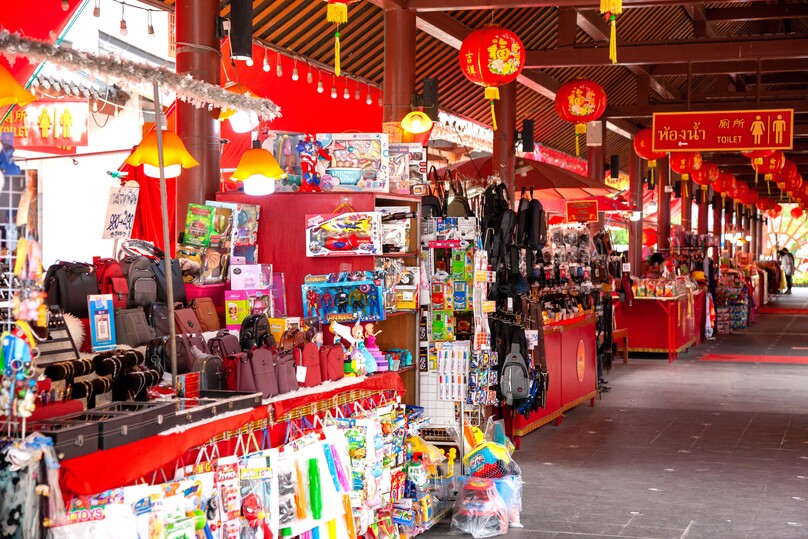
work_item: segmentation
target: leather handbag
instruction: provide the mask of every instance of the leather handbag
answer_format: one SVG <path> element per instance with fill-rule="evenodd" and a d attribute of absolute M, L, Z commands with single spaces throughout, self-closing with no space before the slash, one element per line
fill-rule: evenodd
<path fill-rule="evenodd" d="M 182 309 L 176 309 L 174 312 L 176 331 L 178 334 L 195 333 L 202 332 L 202 326 L 197 318 L 195 311 L 190 308 L 184 308 Z"/>
<path fill-rule="evenodd" d="M 321 370 L 319 352 L 317 345 L 312 342 L 308 342 L 299 345 L 295 347 L 293 353 L 297 370 L 304 370 L 305 376 L 301 375 L 304 380 L 299 385 L 303 387 L 313 387 L 321 384 L 323 380 L 321 374 Z"/>
<path fill-rule="evenodd" d="M 212 299 L 205 297 L 199 297 L 191 301 L 191 308 L 194 312 L 201 326 L 203 332 L 214 331 L 218 331 L 221 327 L 217 311 Z"/>
<path fill-rule="evenodd" d="M 237 390 L 254 393 L 260 392 L 263 399 L 279 394 L 279 388 L 273 351 L 265 348 L 257 348 L 252 353 L 239 356 L 236 365 Z"/>
<path fill-rule="evenodd" d="M 149 324 L 154 330 L 157 337 L 169 335 L 168 308 L 165 303 L 156 302 L 150 304 L 146 309 L 146 314 Z"/>
<path fill-rule="evenodd" d="M 296 375 L 296 366 L 292 350 L 287 352 L 282 352 L 276 356 L 275 368 L 278 384 L 279 395 L 281 394 L 297 390 L 299 386 Z"/>
<path fill-rule="evenodd" d="M 154 332 L 149 325 L 143 310 L 139 308 L 131 309 L 119 309 L 115 311 L 115 320 L 116 344 L 124 344 L 134 348 L 147 345 L 154 336 Z"/>
<path fill-rule="evenodd" d="M 297 328 L 288 329 L 282 334 L 280 346 L 281 350 L 287 352 L 294 350 L 297 346 L 306 342 L 306 333 Z"/>
<path fill-rule="evenodd" d="M 226 328 L 218 332 L 216 336 L 208 340 L 208 346 L 212 354 L 215 354 L 222 358 L 225 358 L 242 352 L 238 337 L 230 333 Z"/>
<path fill-rule="evenodd" d="M 95 269 L 93 265 L 71 262 L 60 262 L 49 267 L 43 282 L 44 290 L 47 295 L 46 300 L 49 305 L 59 305 L 64 312 L 72 314 L 80 318 L 89 318 L 87 296 L 99 294 L 97 278 L 94 273 Z"/>
<path fill-rule="evenodd" d="M 187 298 L 186 292 L 179 260 L 172 258 L 172 271 L 173 299 L 175 303 L 179 303 L 186 304 Z M 163 302 L 167 302 L 167 291 L 165 263 L 165 259 L 161 257 L 153 262 L 153 271 L 155 276 L 157 291 L 157 300 Z M 161 250 L 158 254 L 162 255 Z"/>
<path fill-rule="evenodd" d="M 242 322 L 239 334 L 241 349 L 245 351 L 253 350 L 253 348 L 272 344 L 272 338 L 269 329 L 269 319 L 264 315 L 249 315 Z"/>
<path fill-rule="evenodd" d="M 192 371 L 200 373 L 200 390 L 222 390 L 224 383 L 224 365 L 222 360 L 219 356 L 210 354 L 198 354 L 195 358 Z"/>
<path fill-rule="evenodd" d="M 324 345 L 319 349 L 320 369 L 321 376 L 323 380 L 337 381 L 344 377 L 345 348 L 340 344 L 333 345 Z"/>

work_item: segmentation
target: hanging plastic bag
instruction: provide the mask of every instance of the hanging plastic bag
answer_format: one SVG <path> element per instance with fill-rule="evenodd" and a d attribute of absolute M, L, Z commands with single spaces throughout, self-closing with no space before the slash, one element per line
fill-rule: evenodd
<path fill-rule="evenodd" d="M 509 518 L 505 503 L 498 492 L 493 480 L 484 478 L 469 477 L 461 480 L 461 487 L 454 505 L 451 526 L 451 532 L 456 533 L 469 533 L 476 539 L 492 537 L 507 534 Z"/>

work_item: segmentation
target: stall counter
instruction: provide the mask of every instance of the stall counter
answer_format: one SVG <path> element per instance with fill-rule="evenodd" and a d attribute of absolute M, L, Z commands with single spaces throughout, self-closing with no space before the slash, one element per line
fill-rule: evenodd
<path fill-rule="evenodd" d="M 667 354 L 669 362 L 675 361 L 679 353 L 693 346 L 697 342 L 694 301 L 693 295 L 689 292 L 679 296 L 667 298 L 636 297 L 630 302 L 615 302 L 615 312 L 616 328 L 627 328 L 630 336 L 629 345 L 629 352 L 643 352 Z"/>
<path fill-rule="evenodd" d="M 544 329 L 549 386 L 545 408 L 531 413 L 526 417 L 518 413 L 512 417 L 510 430 L 515 446 L 520 447 L 520 438 L 553 420 L 560 424 L 562 413 L 587 401 L 593 406 L 597 391 L 596 336 L 595 326 L 597 318 L 593 313 L 579 317 L 546 325 Z M 506 417 L 511 417 L 510 411 L 506 409 Z"/>

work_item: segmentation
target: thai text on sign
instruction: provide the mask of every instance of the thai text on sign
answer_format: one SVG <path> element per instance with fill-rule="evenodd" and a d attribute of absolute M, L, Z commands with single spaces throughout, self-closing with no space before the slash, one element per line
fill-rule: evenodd
<path fill-rule="evenodd" d="M 580 200 L 576 201 L 566 201 L 566 214 L 568 222 L 592 222 L 598 220 L 598 204 L 597 200 Z"/>
<path fill-rule="evenodd" d="M 661 113 L 654 113 L 653 118 L 653 132 L 652 147 L 654 152 L 701 151 L 731 151 L 775 149 L 784 150 L 793 148 L 793 109 L 768 109 L 762 110 Z"/>
<path fill-rule="evenodd" d="M 131 236 L 137 204 L 139 196 L 139 189 L 135 187 L 111 187 L 109 197 L 107 211 L 102 239 L 111 239 L 128 238 Z"/>
<path fill-rule="evenodd" d="M 88 100 L 77 98 L 48 99 L 42 98 L 22 108 L 16 106 L 0 126 L 0 132 L 13 134 L 15 147 L 19 149 L 34 150 L 59 148 L 64 149 L 88 146 L 89 110 Z"/>

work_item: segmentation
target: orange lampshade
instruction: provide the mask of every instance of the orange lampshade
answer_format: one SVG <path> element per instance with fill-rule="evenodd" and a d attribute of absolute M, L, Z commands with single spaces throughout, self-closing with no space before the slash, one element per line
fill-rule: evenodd
<path fill-rule="evenodd" d="M 165 177 L 170 178 L 179 176 L 182 168 L 191 168 L 200 165 L 187 150 L 179 137 L 171 131 L 166 130 L 162 132 L 164 169 Z M 135 166 L 143 165 L 145 174 L 150 177 L 159 178 L 159 157 L 156 131 L 152 131 L 145 136 L 132 154 L 126 159 L 126 163 Z"/>
<path fill-rule="evenodd" d="M 21 86 L 6 68 L 0 65 L 0 106 L 16 105 L 20 106 L 24 106 L 36 100 L 35 96 Z"/>
<path fill-rule="evenodd" d="M 258 127 L 260 121 L 257 115 L 253 112 L 249 112 L 233 109 L 221 109 L 218 118 L 221 121 L 228 119 L 230 121 L 231 127 L 236 133 L 244 133 L 249 132 Z M 249 90 L 246 86 L 236 83 L 230 83 L 224 88 L 228 91 L 237 94 L 251 96 L 255 97 L 255 94 Z"/>
<path fill-rule="evenodd" d="M 427 142 L 434 126 L 433 122 L 429 116 L 423 112 L 419 111 L 413 111 L 406 115 L 401 122 L 401 127 L 413 142 L 417 142 L 424 146 Z"/>
<path fill-rule="evenodd" d="M 243 182 L 245 194 L 256 196 L 272 194 L 275 190 L 275 181 L 287 177 L 286 172 L 282 169 L 272 153 L 262 147 L 255 141 L 254 147 L 244 153 L 236 169 L 231 176 L 231 179 Z"/>

